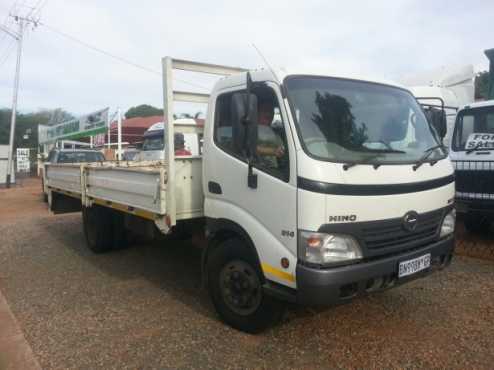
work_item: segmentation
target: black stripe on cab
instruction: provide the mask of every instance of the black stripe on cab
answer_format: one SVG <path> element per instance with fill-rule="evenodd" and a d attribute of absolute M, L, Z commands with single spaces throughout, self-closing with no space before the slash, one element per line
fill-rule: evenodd
<path fill-rule="evenodd" d="M 455 178 L 453 174 L 448 176 L 426 181 L 400 184 L 364 184 L 360 185 L 350 184 L 338 184 L 316 181 L 308 179 L 302 177 L 298 177 L 297 184 L 300 189 L 320 193 L 338 195 L 363 196 L 365 195 L 370 196 L 387 195 L 413 193 L 438 188 L 454 182 Z"/>

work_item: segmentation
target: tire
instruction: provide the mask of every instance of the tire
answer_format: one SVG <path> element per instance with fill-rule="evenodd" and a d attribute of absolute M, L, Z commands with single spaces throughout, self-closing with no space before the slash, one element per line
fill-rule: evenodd
<path fill-rule="evenodd" d="M 464 219 L 464 225 L 467 231 L 471 233 L 484 233 L 489 231 L 490 227 L 490 222 L 486 217 L 476 214 L 467 214 Z"/>
<path fill-rule="evenodd" d="M 90 207 L 83 207 L 82 212 L 84 232 L 88 246 L 94 253 L 103 253 L 113 249 L 113 223 L 112 210 L 97 205 Z"/>
<path fill-rule="evenodd" d="M 112 239 L 113 249 L 123 249 L 129 247 L 129 234 L 125 226 L 125 217 L 124 213 L 112 210 Z"/>
<path fill-rule="evenodd" d="M 208 287 L 209 293 L 216 310 L 223 321 L 234 328 L 247 333 L 258 333 L 279 321 L 284 308 L 282 303 L 264 294 L 262 286 L 263 276 L 256 258 L 241 239 L 233 238 L 222 242 L 211 251 L 207 261 Z"/>
<path fill-rule="evenodd" d="M 47 203 L 48 201 L 48 196 L 45 192 L 44 185 L 44 180 L 42 176 L 41 179 L 41 188 L 43 197 L 43 201 Z"/>

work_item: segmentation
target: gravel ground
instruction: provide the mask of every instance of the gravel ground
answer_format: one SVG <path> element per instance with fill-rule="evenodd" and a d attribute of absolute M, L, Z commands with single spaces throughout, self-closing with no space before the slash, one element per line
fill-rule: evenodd
<path fill-rule="evenodd" d="M 167 245 L 143 245 L 103 255 L 94 255 L 85 247 L 80 214 L 54 216 L 46 214 L 34 184 L 12 194 L 0 189 L 1 216 L 0 221 L 0 289 L 5 296 L 40 364 L 45 369 L 76 368 L 80 369 L 143 368 L 308 368 L 479 368 L 492 369 L 494 361 L 494 262 L 456 256 L 450 268 L 396 289 L 357 300 L 350 304 L 321 310 L 290 307 L 282 323 L 260 335 L 252 336 L 233 330 L 219 322 L 205 292 L 200 289 L 200 250 L 186 243 L 171 243 Z M 22 217 L 5 217 L 4 209 L 16 210 L 15 203 L 26 206 L 32 202 L 32 213 L 23 212 Z"/>

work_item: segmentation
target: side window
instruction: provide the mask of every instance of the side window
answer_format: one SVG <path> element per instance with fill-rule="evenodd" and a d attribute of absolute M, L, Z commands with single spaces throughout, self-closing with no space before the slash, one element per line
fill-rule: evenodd
<path fill-rule="evenodd" d="M 472 115 L 466 115 L 462 117 L 461 135 L 461 139 L 460 146 L 464 146 L 470 134 L 474 132 L 474 116 Z"/>
<path fill-rule="evenodd" d="M 289 160 L 286 133 L 282 118 L 278 101 L 274 91 L 268 87 L 263 85 L 254 88 L 251 92 L 257 96 L 258 106 L 258 132 L 257 153 L 255 167 L 271 175 L 279 178 L 285 181 L 289 181 Z M 231 114 L 231 98 L 234 93 L 228 93 L 219 96 L 216 105 L 216 109 L 214 135 L 214 140 L 217 146 L 226 152 L 238 157 L 240 157 L 240 153 L 235 153 L 233 144 Z"/>
<path fill-rule="evenodd" d="M 214 131 L 214 140 L 217 146 L 229 153 L 234 154 L 232 131 L 231 110 L 231 100 L 233 93 L 226 93 L 228 94 L 223 94 L 218 97 L 216 104 L 215 124 Z"/>
<path fill-rule="evenodd" d="M 486 132 L 493 133 L 494 133 L 494 113 L 486 113 Z"/>

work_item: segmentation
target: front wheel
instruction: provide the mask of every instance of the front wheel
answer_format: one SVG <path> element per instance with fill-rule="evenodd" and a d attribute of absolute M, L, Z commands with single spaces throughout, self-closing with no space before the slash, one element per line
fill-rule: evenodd
<path fill-rule="evenodd" d="M 224 241 L 212 250 L 208 260 L 208 289 L 215 308 L 222 320 L 229 325 L 239 330 L 250 333 L 257 333 L 262 331 L 279 320 L 283 311 L 283 304 L 264 294 L 262 286 L 263 277 L 256 259 L 252 252 L 247 248 L 242 240 L 235 238 Z"/>

